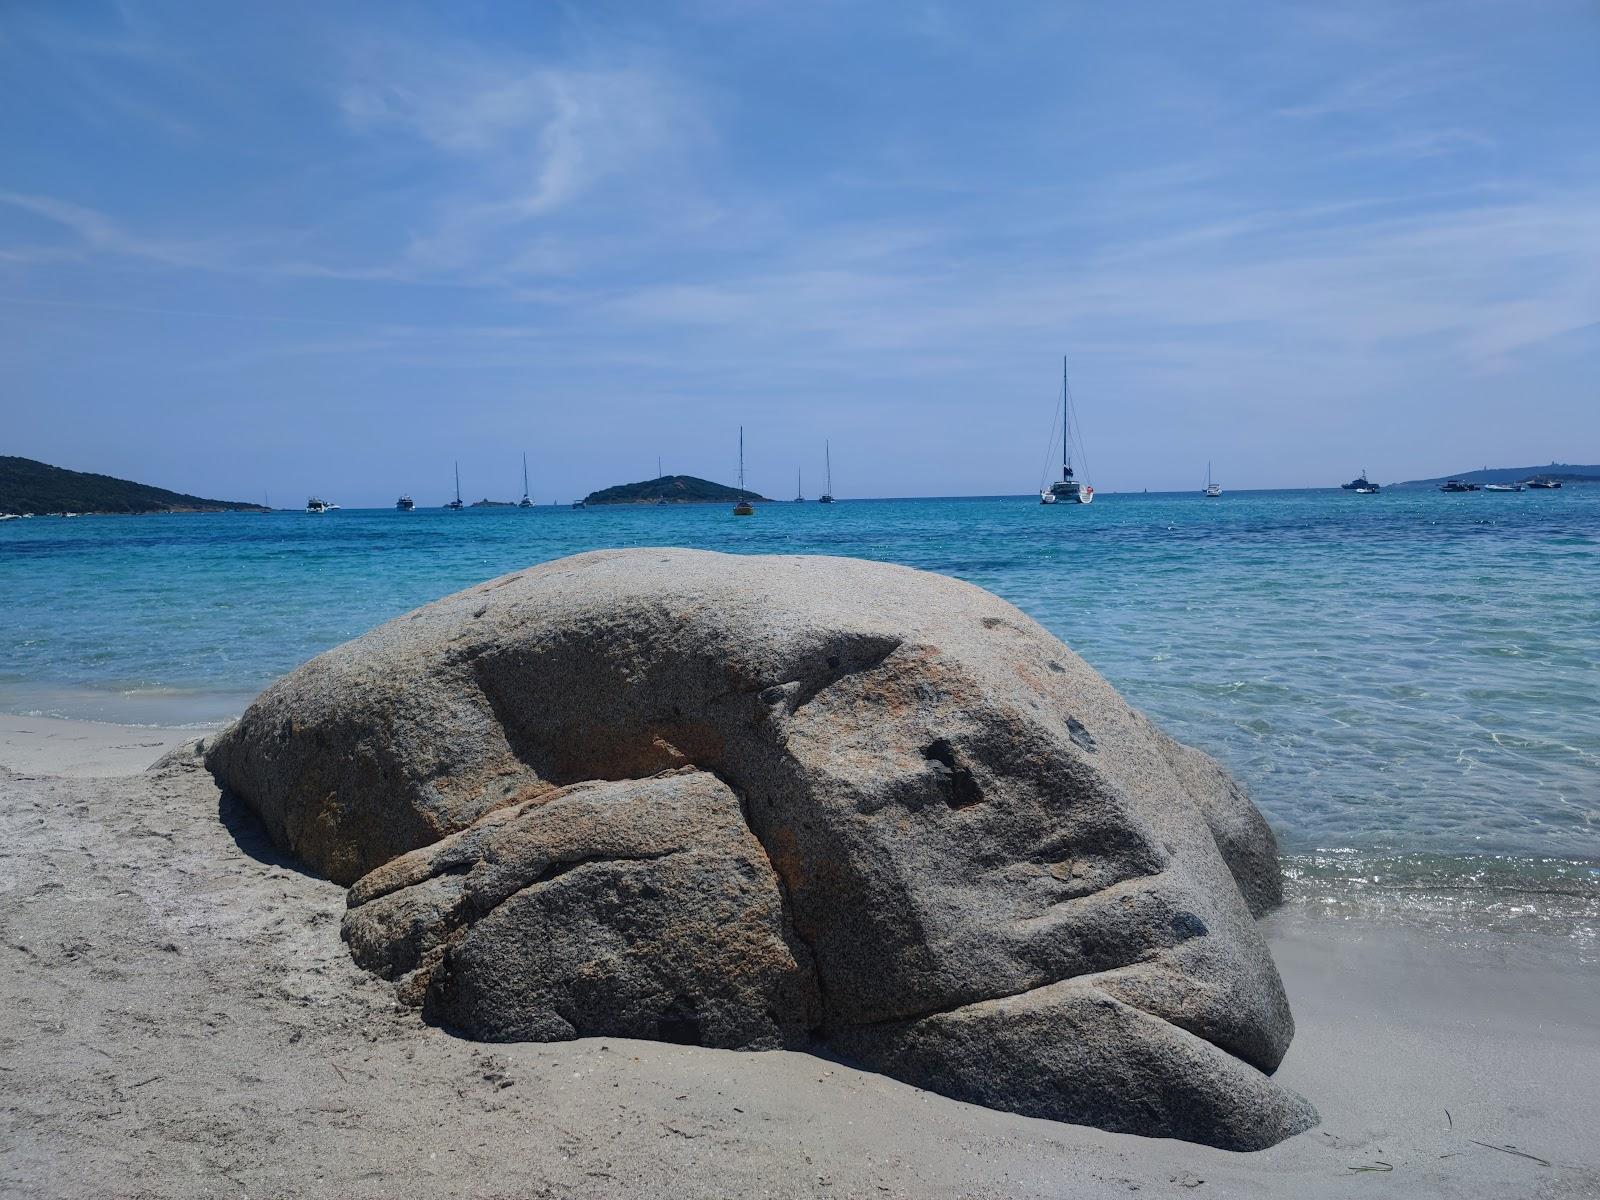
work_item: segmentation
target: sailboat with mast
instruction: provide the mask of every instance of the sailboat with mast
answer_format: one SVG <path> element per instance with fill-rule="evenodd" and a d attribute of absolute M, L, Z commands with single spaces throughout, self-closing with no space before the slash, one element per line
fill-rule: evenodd
<path fill-rule="evenodd" d="M 835 502 L 832 490 L 831 473 L 831 447 L 829 442 L 825 439 L 825 453 L 826 487 L 824 492 L 819 498 L 819 503 L 825 503 L 830 504 Z"/>
<path fill-rule="evenodd" d="M 533 507 L 529 492 L 528 469 L 526 451 L 523 454 L 523 476 L 524 488 L 523 493 L 518 505 L 519 508 L 528 509 Z"/>
<path fill-rule="evenodd" d="M 459 468 L 458 460 L 455 464 L 455 498 L 442 507 L 454 511 L 460 511 L 465 507 L 460 495 Z"/>
<path fill-rule="evenodd" d="M 1203 487 L 1203 495 L 1208 498 L 1216 498 L 1221 496 L 1222 492 L 1221 485 L 1212 480 L 1212 464 L 1208 459 L 1205 481 Z"/>
<path fill-rule="evenodd" d="M 754 509 L 745 493 L 744 456 L 744 435 L 742 424 L 739 428 L 739 485 L 740 499 L 731 512 L 736 516 L 747 516 L 754 515 Z"/>
<path fill-rule="evenodd" d="M 1062 441 L 1062 478 L 1040 489 L 1040 504 L 1072 503 L 1077 504 L 1090 504 L 1094 497 L 1094 487 L 1076 477 L 1073 465 L 1073 437 L 1076 421 L 1067 369 L 1067 361 L 1064 355 L 1062 370 L 1062 400 L 1061 419 Z M 1080 457 L 1082 457 L 1082 437 L 1080 429 L 1077 435 Z"/>
<path fill-rule="evenodd" d="M 796 503 L 804 502 L 805 498 L 803 494 L 802 479 L 801 471 L 797 467 L 797 493 L 795 499 Z"/>

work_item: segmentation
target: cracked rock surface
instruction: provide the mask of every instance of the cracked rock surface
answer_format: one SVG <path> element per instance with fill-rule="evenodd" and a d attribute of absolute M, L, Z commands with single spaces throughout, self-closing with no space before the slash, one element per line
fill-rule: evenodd
<path fill-rule="evenodd" d="M 1273 836 L 1242 790 L 1210 759 L 1167 738 L 1066 647 L 1015 608 L 977 587 L 924 572 L 855 560 L 646 549 L 596 552 L 541 565 L 435 602 L 315 659 L 265 692 L 206 752 L 212 773 L 260 814 L 275 840 L 351 890 L 345 933 L 354 956 L 440 1022 L 483 1040 L 547 1040 L 601 1033 L 749 1049 L 817 1043 L 922 1087 L 1016 1112 L 1240 1149 L 1265 1147 L 1315 1122 L 1310 1106 L 1269 1079 L 1293 1036 L 1287 1000 L 1253 917 L 1281 896 Z"/>
<path fill-rule="evenodd" d="M 353 886 L 344 933 L 358 964 L 390 979 L 406 976 L 429 1016 L 482 1041 L 559 1040 L 593 1033 L 755 1050 L 804 1045 L 818 1013 L 811 957 L 786 928 L 778 881 L 729 788 L 708 773 L 686 769 L 647 780 L 582 784 L 490 814 L 462 833 L 389 862 Z"/>

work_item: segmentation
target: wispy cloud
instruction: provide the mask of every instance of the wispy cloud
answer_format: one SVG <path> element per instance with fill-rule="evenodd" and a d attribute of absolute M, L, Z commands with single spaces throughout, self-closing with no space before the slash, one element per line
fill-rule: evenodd
<path fill-rule="evenodd" d="M 338 98 L 347 127 L 359 135 L 410 137 L 419 149 L 437 156 L 428 168 L 450 182 L 410 242 L 406 257 L 417 269 L 446 271 L 480 265 L 487 253 L 503 264 L 505 244 L 529 236 L 542 220 L 583 217 L 580 206 L 600 206 L 614 216 L 650 214 L 652 199 L 671 189 L 689 190 L 694 178 L 688 158 L 711 138 L 710 127 L 690 89 L 660 68 L 629 63 L 553 64 L 529 57 L 387 40 L 367 44 L 352 57 L 351 77 Z M 524 248 L 520 256 L 529 264 L 537 257 Z"/>
<path fill-rule="evenodd" d="M 1311 98 L 1277 109 L 1279 116 L 1294 118 L 1317 118 L 1394 113 L 1398 109 L 1421 98 L 1469 82 L 1478 69 L 1451 57 L 1437 56 L 1429 59 L 1402 61 L 1373 70 L 1345 77 Z"/>
<path fill-rule="evenodd" d="M 102 129 L 129 122 L 171 138 L 187 140 L 194 136 L 194 126 L 169 102 L 159 97 L 154 82 L 176 78 L 198 79 L 193 61 L 144 25 L 137 11 L 126 5 L 113 5 L 117 20 L 89 30 L 70 22 L 62 12 L 43 7 L 27 13 L 19 9 L 7 14 L 18 49 L 48 61 L 51 70 L 71 85 L 64 92 L 77 115 Z M 0 47 L 6 44 L 0 29 Z"/>
<path fill-rule="evenodd" d="M 39 217 L 72 239 L 64 246 L 16 245 L 0 249 L 21 259 L 30 258 L 43 259 L 86 256 L 97 253 L 140 259 L 175 267 L 210 267 L 218 262 L 217 243 L 152 238 L 133 233 L 105 214 L 94 209 L 48 196 L 0 191 L 0 204 Z"/>
<path fill-rule="evenodd" d="M 1399 131 L 1385 136 L 1362 139 L 1338 152 L 1338 157 L 1347 160 L 1370 158 L 1393 158 L 1409 161 L 1493 150 L 1497 144 L 1494 138 L 1477 131 L 1455 128 L 1442 128 L 1413 131 Z"/>

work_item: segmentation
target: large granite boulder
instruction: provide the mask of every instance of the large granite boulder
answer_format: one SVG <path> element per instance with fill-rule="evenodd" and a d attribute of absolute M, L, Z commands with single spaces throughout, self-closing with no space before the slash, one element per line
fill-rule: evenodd
<path fill-rule="evenodd" d="M 1310 1106 L 1269 1079 L 1293 1036 L 1288 1003 L 1252 917 L 1281 897 L 1274 839 L 1245 794 L 1212 760 L 1167 738 L 1059 641 L 1010 605 L 969 584 L 904 568 L 852 560 L 649 549 L 587 553 L 504 577 L 429 605 L 316 658 L 268 690 L 206 752 L 217 779 L 253 806 L 278 842 L 351 890 L 345 932 L 357 961 L 399 983 L 430 1017 L 482 1039 L 547 1039 L 606 1033 L 748 1049 L 819 1042 L 859 1062 L 940 1092 L 1023 1113 L 1244 1149 L 1266 1146 L 1315 1122 Z"/>

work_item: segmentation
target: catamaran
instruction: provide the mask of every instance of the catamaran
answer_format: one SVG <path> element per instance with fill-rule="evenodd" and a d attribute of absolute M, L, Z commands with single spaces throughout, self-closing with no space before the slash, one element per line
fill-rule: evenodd
<path fill-rule="evenodd" d="M 455 464 L 455 498 L 442 507 L 454 511 L 460 511 L 465 507 L 461 498 L 459 479 L 459 464 L 457 460 Z"/>
<path fill-rule="evenodd" d="M 1208 498 L 1216 498 L 1221 496 L 1222 492 L 1221 484 L 1212 481 L 1212 463 L 1208 461 L 1203 489 L 1203 495 Z"/>
<path fill-rule="evenodd" d="M 1076 424 L 1067 371 L 1067 360 L 1063 356 L 1062 383 L 1062 479 L 1040 489 L 1040 504 L 1069 503 L 1090 504 L 1094 497 L 1093 486 L 1076 478 L 1072 461 L 1073 430 Z M 1079 429 L 1078 440 L 1081 454 L 1082 435 Z"/>
<path fill-rule="evenodd" d="M 831 472 L 831 447 L 829 442 L 825 440 L 826 489 L 819 499 L 819 503 L 835 503 L 834 497 L 832 493 Z"/>
<path fill-rule="evenodd" d="M 731 512 L 737 516 L 748 516 L 753 515 L 755 510 L 745 494 L 744 455 L 744 438 L 742 424 L 739 428 L 739 485 L 740 499 Z"/>

